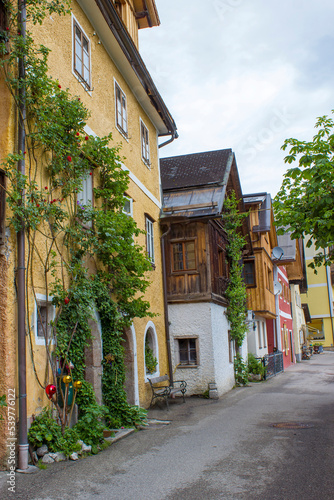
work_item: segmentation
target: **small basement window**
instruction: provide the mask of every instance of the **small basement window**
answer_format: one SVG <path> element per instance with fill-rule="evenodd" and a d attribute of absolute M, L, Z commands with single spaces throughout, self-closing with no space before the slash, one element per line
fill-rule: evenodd
<path fill-rule="evenodd" d="M 182 366 L 196 366 L 198 365 L 197 342 L 197 338 L 178 338 L 179 358 L 179 364 L 182 368 Z"/>

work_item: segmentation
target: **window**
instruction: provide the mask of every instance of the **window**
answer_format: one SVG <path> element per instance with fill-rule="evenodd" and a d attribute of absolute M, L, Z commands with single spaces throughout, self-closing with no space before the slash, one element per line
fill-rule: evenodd
<path fill-rule="evenodd" d="M 47 299 L 44 295 L 37 295 L 37 301 L 35 304 L 35 334 L 36 344 L 43 345 L 47 342 L 45 341 L 49 342 L 52 336 L 52 328 L 51 323 L 55 316 L 55 309 L 51 302 L 51 298 Z"/>
<path fill-rule="evenodd" d="M 235 343 L 235 339 L 234 341 L 231 337 L 230 330 L 228 333 L 229 352 L 229 363 L 234 363 Z"/>
<path fill-rule="evenodd" d="M 226 250 L 220 247 L 218 247 L 218 269 L 219 277 L 228 277 L 228 263 L 226 257 Z"/>
<path fill-rule="evenodd" d="M 153 225 L 153 221 L 148 217 L 146 217 L 146 249 L 148 257 L 152 264 L 153 262 L 154 264 L 154 242 Z"/>
<path fill-rule="evenodd" d="M 5 32 L 6 32 L 7 24 L 7 13 L 5 5 L 3 0 L 0 0 L 0 31 Z M 8 40 L 6 35 L 8 34 L 4 33 L 6 41 Z"/>
<path fill-rule="evenodd" d="M 193 239 L 192 241 L 186 241 L 174 243 L 172 245 L 173 267 L 173 271 L 181 271 L 192 270 L 196 269 L 195 243 Z"/>
<path fill-rule="evenodd" d="M 124 213 L 127 215 L 132 217 L 133 215 L 133 199 L 127 196 L 124 196 L 123 214 Z"/>
<path fill-rule="evenodd" d="M 246 285 L 251 286 L 255 286 L 255 262 L 253 261 L 246 261 L 244 262 L 243 273 L 244 281 Z"/>
<path fill-rule="evenodd" d="M 5 189 L 4 191 L 5 185 L 5 174 L 0 169 L 0 244 L 4 243 L 5 237 Z"/>
<path fill-rule="evenodd" d="M 90 47 L 88 38 L 84 34 L 82 30 L 79 26 L 75 20 L 74 22 L 74 70 L 75 74 L 79 77 L 80 81 L 86 86 L 84 87 L 90 88 Z"/>
<path fill-rule="evenodd" d="M 148 377 L 155 376 L 159 376 L 159 357 L 157 336 L 155 327 L 153 322 L 149 321 L 147 325 L 144 339 L 144 348 L 145 370 L 145 381 Z"/>
<path fill-rule="evenodd" d="M 273 286 L 272 271 L 267 265 L 266 268 L 266 287 L 268 290 L 273 291 Z"/>
<path fill-rule="evenodd" d="M 263 345 L 262 347 L 262 341 L 261 326 L 261 322 L 256 321 L 258 333 L 258 337 L 259 349 L 262 349 Z"/>
<path fill-rule="evenodd" d="M 195 366 L 198 364 L 197 349 L 197 338 L 184 338 L 178 339 L 179 355 L 179 364 L 182 366 Z"/>
<path fill-rule="evenodd" d="M 149 141 L 149 133 L 147 128 L 141 120 L 141 150 L 142 158 L 145 164 L 148 166 L 150 165 Z"/>
<path fill-rule="evenodd" d="M 124 93 L 115 81 L 115 90 L 116 112 L 116 126 L 120 129 L 121 133 L 127 136 L 128 132 L 127 119 L 127 114 L 126 97 Z"/>
<path fill-rule="evenodd" d="M 83 180 L 82 183 L 82 190 L 78 193 L 77 197 L 78 201 L 78 205 L 92 205 L 93 199 L 93 174 L 91 170 L 86 176 Z"/>

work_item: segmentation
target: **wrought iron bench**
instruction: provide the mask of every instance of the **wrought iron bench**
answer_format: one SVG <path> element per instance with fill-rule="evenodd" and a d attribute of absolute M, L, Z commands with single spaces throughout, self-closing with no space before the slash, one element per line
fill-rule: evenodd
<path fill-rule="evenodd" d="M 187 383 L 184 381 L 173 381 L 173 384 L 170 384 L 168 375 L 164 375 L 166 376 L 154 377 L 148 379 L 152 392 L 152 397 L 151 401 L 150 406 L 151 407 L 155 399 L 162 398 L 166 401 L 167 410 L 169 410 L 168 398 L 173 396 L 178 393 L 182 393 L 183 398 L 183 402 L 185 402 L 185 396 Z M 168 381 L 168 385 L 159 385 L 162 383 Z"/>

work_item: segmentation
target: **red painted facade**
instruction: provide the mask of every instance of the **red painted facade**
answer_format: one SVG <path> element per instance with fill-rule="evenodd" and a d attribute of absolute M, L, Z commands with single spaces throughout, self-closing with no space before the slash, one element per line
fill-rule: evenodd
<path fill-rule="evenodd" d="M 284 369 L 291 365 L 293 363 L 295 363 L 295 354 L 293 351 L 293 322 L 291 314 L 291 300 L 289 283 L 285 266 L 280 266 L 278 269 L 278 279 L 282 286 L 282 292 L 279 297 L 279 320 L 280 324 L 279 333 L 281 337 L 281 346 L 283 353 L 283 357 Z"/>

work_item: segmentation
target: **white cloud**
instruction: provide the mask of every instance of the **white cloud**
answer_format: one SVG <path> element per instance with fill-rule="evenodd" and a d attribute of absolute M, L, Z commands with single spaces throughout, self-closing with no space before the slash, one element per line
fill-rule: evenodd
<path fill-rule="evenodd" d="M 162 96 L 176 121 L 180 138 L 160 151 L 162 156 L 167 156 L 232 147 L 236 155 L 243 192 L 268 191 L 274 196 L 279 189 L 286 166 L 283 160 L 285 153 L 279 149 L 287 137 L 312 139 L 316 117 L 330 112 L 333 107 L 333 37 L 332 32 L 334 5 L 331 0 L 303 0 L 272 2 L 261 0 L 190 0 L 156 0 L 161 22 L 161 27 L 141 31 L 139 48 Z"/>

